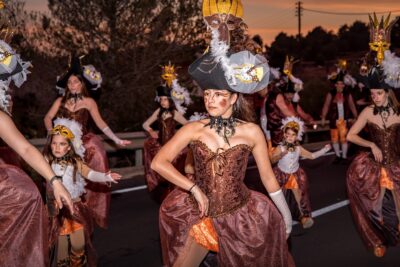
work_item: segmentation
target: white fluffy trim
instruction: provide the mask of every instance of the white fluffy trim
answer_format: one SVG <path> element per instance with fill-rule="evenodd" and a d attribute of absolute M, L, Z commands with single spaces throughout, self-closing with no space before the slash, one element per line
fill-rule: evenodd
<path fill-rule="evenodd" d="M 384 72 L 385 78 L 385 82 L 389 85 L 395 88 L 400 88 L 400 58 L 398 57 L 393 53 L 392 53 L 388 50 L 386 50 L 384 54 L 384 59 L 381 64 L 382 67 Z"/>
<path fill-rule="evenodd" d="M 287 124 L 291 122 L 295 122 L 299 126 L 299 130 L 297 134 L 297 138 L 298 140 L 302 140 L 302 137 L 304 133 L 304 123 L 301 119 L 297 117 L 292 116 L 290 117 L 285 118 L 282 120 L 282 124 L 281 129 L 283 130 L 285 129 Z"/>

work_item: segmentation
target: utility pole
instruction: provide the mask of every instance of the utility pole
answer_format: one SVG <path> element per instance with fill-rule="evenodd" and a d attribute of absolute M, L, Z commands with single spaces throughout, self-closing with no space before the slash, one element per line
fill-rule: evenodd
<path fill-rule="evenodd" d="M 303 2 L 299 1 L 297 2 L 296 3 L 296 15 L 298 18 L 298 37 L 297 35 L 298 41 L 300 41 L 301 33 L 301 20 L 303 8 L 302 7 L 302 3 Z"/>

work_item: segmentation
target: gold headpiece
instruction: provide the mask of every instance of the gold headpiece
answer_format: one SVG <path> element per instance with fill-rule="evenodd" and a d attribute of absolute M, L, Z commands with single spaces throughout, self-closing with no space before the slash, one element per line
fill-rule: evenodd
<path fill-rule="evenodd" d="M 374 12 L 373 19 L 369 14 L 370 26 L 370 41 L 369 43 L 370 49 L 377 52 L 377 60 L 380 65 L 384 58 L 384 52 L 389 49 L 390 45 L 390 38 L 391 30 L 393 26 L 396 22 L 397 18 L 390 22 L 390 17 L 391 15 L 390 12 L 386 19 L 382 15 L 380 22 L 375 14 Z"/>
<path fill-rule="evenodd" d="M 290 77 L 291 74 L 292 76 L 293 65 L 299 61 L 296 60 L 295 62 L 294 57 L 289 57 L 287 54 L 285 61 L 283 69 L 283 73 Z"/>
<path fill-rule="evenodd" d="M 215 14 L 225 14 L 234 16 L 239 18 L 243 18 L 243 7 L 241 1 L 242 0 L 203 0 L 203 4 L 202 8 L 203 14 L 204 17 L 211 16 Z"/>
<path fill-rule="evenodd" d="M 4 1 L 0 0 L 0 39 L 8 43 L 11 41 L 12 37 L 14 34 L 14 29 L 16 26 L 15 14 L 8 8 L 5 5 Z"/>
<path fill-rule="evenodd" d="M 294 121 L 292 121 L 288 122 L 285 126 L 285 129 L 288 128 L 294 129 L 298 132 L 300 129 L 300 127 L 298 123 Z"/>
<path fill-rule="evenodd" d="M 177 77 L 177 75 L 175 71 L 175 66 L 170 64 L 172 63 L 170 61 L 168 65 L 161 66 L 163 71 L 161 77 L 165 80 L 168 87 L 171 88 L 172 84 L 172 81 L 176 79 Z"/>
<path fill-rule="evenodd" d="M 345 71 L 347 68 L 347 60 L 345 59 L 339 59 L 337 65 L 340 70 Z"/>
<path fill-rule="evenodd" d="M 63 125 L 57 125 L 51 130 L 51 134 L 53 135 L 57 135 L 58 134 L 66 138 L 71 141 L 73 141 L 75 137 L 71 130 L 65 126 Z"/>

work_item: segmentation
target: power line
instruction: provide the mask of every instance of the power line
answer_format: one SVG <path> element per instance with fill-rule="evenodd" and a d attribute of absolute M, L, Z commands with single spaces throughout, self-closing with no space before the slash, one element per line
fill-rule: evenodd
<path fill-rule="evenodd" d="M 369 13 L 361 12 L 336 12 L 320 10 L 311 9 L 305 8 L 303 6 L 302 10 L 310 12 L 318 13 L 322 14 L 333 15 L 347 15 L 351 16 L 362 15 L 369 15 L 373 13 L 374 12 Z M 375 14 L 381 14 L 392 13 L 396 13 L 400 12 L 400 10 L 393 10 L 389 11 L 375 12 Z"/>

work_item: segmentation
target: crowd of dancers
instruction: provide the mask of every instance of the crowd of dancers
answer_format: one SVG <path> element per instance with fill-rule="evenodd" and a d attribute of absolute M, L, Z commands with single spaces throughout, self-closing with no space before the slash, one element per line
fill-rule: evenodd
<path fill-rule="evenodd" d="M 299 102 L 303 81 L 293 75 L 293 58 L 287 57 L 282 72 L 269 66 L 259 46 L 247 36 L 241 0 L 203 0 L 203 17 L 212 37 L 207 50 L 189 66 L 188 72 L 196 85 L 202 89 L 206 114 L 196 114 L 188 120 L 184 116 L 191 101 L 189 92 L 180 84 L 173 63 L 163 66 L 162 83 L 156 90 L 156 101 L 159 106 L 142 125 L 149 136 L 144 145 L 145 177 L 149 192 L 157 191 L 160 206 L 159 219 L 163 266 L 198 266 L 211 251 L 218 266 L 296 266 L 287 245 L 294 219 L 305 228 L 313 227 L 307 175 L 300 165 L 300 158 L 317 159 L 333 148 L 337 162 L 347 162 L 348 141 L 366 148 L 353 159 L 346 174 L 347 189 L 354 221 L 365 244 L 376 257 L 383 257 L 388 246 L 398 245 L 400 240 L 400 148 L 397 141 L 400 137 L 400 106 L 392 90 L 400 86 L 400 59 L 390 52 L 390 30 L 396 20 L 370 18 L 371 51 L 363 58 L 359 74 L 354 79 L 347 70 L 345 61 L 340 61 L 328 77 L 333 89 L 326 95 L 321 115 L 322 124 L 329 120 L 331 143 L 311 153 L 300 144 L 307 125 L 316 126 L 314 118 L 303 110 Z M 91 65 L 82 65 L 80 57 L 72 57 L 68 70 L 57 79 L 56 86 L 60 94 L 44 118 L 48 138 L 42 154 L 29 143 L 12 123 L 9 89 L 12 83 L 19 88 L 26 80 L 29 66 L 4 40 L 0 40 L 0 137 L 6 143 L 0 150 L 0 266 L 97 266 L 96 255 L 92 240 L 94 226 L 106 228 L 110 203 L 110 185 L 119 181 L 122 175 L 110 172 L 107 157 L 100 138 L 91 131 L 90 120 L 118 146 L 127 146 L 130 142 L 117 137 L 102 118 L 96 103 L 88 92 L 101 87 L 102 75 Z M 244 183 L 249 154 L 254 158 L 267 195 L 248 189 Z M 44 202 L 36 186 L 22 169 L 21 158 L 46 180 L 46 197 Z M 258 122 L 247 96 L 257 93 L 264 97 Z M 151 127 L 158 123 L 158 132 Z"/>

